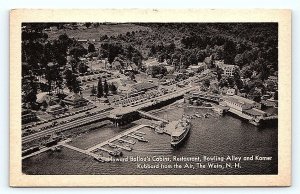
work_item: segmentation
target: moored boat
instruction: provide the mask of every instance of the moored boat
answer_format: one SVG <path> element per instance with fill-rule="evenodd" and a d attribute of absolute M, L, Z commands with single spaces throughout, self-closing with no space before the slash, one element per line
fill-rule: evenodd
<path fill-rule="evenodd" d="M 174 146 L 174 147 L 179 145 L 186 139 L 189 132 L 191 128 L 191 124 L 189 120 L 187 119 L 182 119 L 175 125 L 175 129 L 171 134 L 171 145 Z"/>

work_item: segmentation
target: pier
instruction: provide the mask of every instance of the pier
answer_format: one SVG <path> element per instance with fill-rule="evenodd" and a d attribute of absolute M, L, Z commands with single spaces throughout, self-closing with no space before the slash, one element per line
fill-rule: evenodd
<path fill-rule="evenodd" d="M 121 141 L 123 141 L 122 137 L 129 135 L 129 134 L 138 130 L 145 127 L 149 127 L 149 125 L 139 125 L 139 126 L 132 128 L 112 138 L 103 142 L 92 147 L 86 150 L 90 152 L 91 152 L 99 148 L 116 140 L 121 139 Z M 125 142 L 128 143 L 130 142 Z"/>
<path fill-rule="evenodd" d="M 70 145 L 63 143 L 65 144 L 60 144 L 65 147 L 81 153 L 84 154 L 88 155 L 89 156 L 96 158 L 100 156 L 97 154 L 95 154 L 86 150 L 81 149 Z"/>

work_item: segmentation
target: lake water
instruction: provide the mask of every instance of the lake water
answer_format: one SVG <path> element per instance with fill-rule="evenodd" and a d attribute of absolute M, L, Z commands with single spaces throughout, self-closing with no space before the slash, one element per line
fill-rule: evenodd
<path fill-rule="evenodd" d="M 53 174 L 57 175 L 66 174 L 66 175 L 85 174 L 89 175 L 96 174 L 110 175 L 115 174 L 122 175 L 161 174 L 257 174 L 277 174 L 278 170 L 278 133 L 277 126 L 258 128 L 240 119 L 230 115 L 218 116 L 208 109 L 186 108 L 176 108 L 170 109 L 166 108 L 152 114 L 154 114 L 169 120 L 179 120 L 183 114 L 193 115 L 197 112 L 201 115 L 210 111 L 213 115 L 208 118 L 198 118 L 192 119 L 192 127 L 189 136 L 183 144 L 178 149 L 173 149 L 170 145 L 170 136 L 163 134 L 159 134 L 148 128 L 140 129 L 147 135 L 142 135 L 149 141 L 148 143 L 138 142 L 132 146 L 132 152 L 124 151 L 124 158 L 136 157 L 145 158 L 150 158 L 150 161 L 143 162 L 123 161 L 104 163 L 97 162 L 91 157 L 63 147 L 61 152 L 55 152 L 49 151 L 33 157 L 23 160 L 22 165 L 23 173 L 28 174 Z M 159 157 L 169 158 L 171 159 L 175 156 L 194 157 L 198 156 L 203 159 L 204 156 L 211 157 L 249 157 L 260 155 L 258 156 L 272 157 L 271 160 L 264 161 L 252 160 L 248 161 L 242 160 L 238 162 L 237 168 L 220 168 L 207 167 L 208 163 L 203 161 L 201 163 L 206 165 L 206 168 L 174 168 L 175 161 L 170 162 L 166 161 L 160 162 L 151 160 Z M 73 139 L 72 145 L 82 149 L 86 149 L 93 146 L 118 134 L 124 129 L 117 128 L 108 125 L 81 135 Z M 226 160 L 225 162 L 218 161 L 213 164 L 220 164 L 224 167 L 226 163 L 230 162 L 233 164 L 237 161 L 230 161 Z M 140 168 L 143 164 L 147 165 L 160 166 L 159 169 L 153 168 Z M 146 122 L 143 118 L 133 123 L 134 126 Z M 184 166 L 187 162 L 176 162 L 180 165 Z M 173 166 L 168 169 L 168 165 Z"/>

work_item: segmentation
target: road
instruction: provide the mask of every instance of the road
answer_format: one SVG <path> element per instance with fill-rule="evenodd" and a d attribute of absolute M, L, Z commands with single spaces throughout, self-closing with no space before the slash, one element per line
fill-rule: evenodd
<path fill-rule="evenodd" d="M 26 143 L 38 138 L 45 136 L 54 132 L 59 132 L 71 129 L 72 128 L 84 125 L 107 117 L 110 113 L 108 110 L 107 112 L 101 113 L 83 118 L 70 122 L 58 125 L 53 127 L 36 133 L 26 136 L 22 138 L 22 143 Z"/>

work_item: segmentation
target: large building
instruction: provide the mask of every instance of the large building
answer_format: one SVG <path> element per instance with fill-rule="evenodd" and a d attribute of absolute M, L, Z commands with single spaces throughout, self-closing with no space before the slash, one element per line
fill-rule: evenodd
<path fill-rule="evenodd" d="M 223 71 L 223 75 L 228 76 L 233 76 L 235 70 L 239 68 L 238 66 L 234 65 L 225 64 L 223 60 L 218 60 L 220 61 L 215 61 L 215 63 L 216 67 L 221 68 Z"/>
<path fill-rule="evenodd" d="M 74 107 L 79 107 L 87 105 L 88 102 L 89 101 L 84 98 L 83 97 L 83 96 L 79 94 L 74 93 L 72 94 L 71 94 L 64 99 L 63 102 Z"/>
<path fill-rule="evenodd" d="M 261 104 L 251 100 L 235 95 L 231 95 L 233 96 L 224 96 L 223 99 L 224 100 L 223 103 L 224 104 L 230 108 L 232 108 L 239 111 L 244 112 L 242 111 L 248 110 L 254 108 L 261 109 Z"/>

